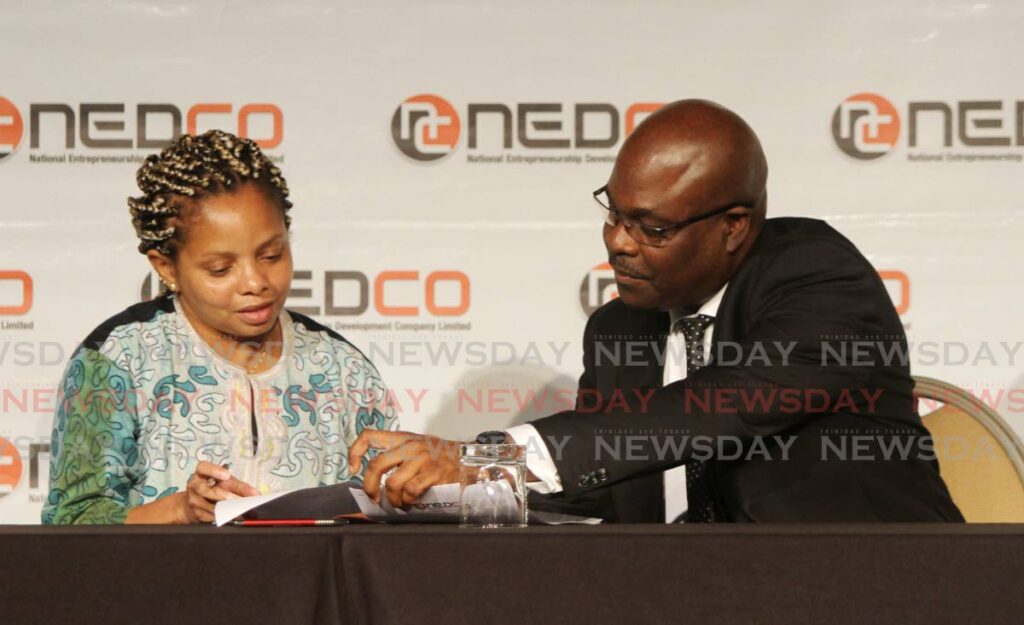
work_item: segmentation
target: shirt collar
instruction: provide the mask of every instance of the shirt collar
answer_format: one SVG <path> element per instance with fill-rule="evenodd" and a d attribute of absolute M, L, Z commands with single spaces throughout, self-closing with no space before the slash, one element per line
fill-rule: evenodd
<path fill-rule="evenodd" d="M 673 327 L 676 322 L 680 319 L 702 314 L 712 317 L 716 317 L 721 302 L 728 283 L 726 283 L 710 298 L 699 308 L 697 312 L 691 315 L 687 315 L 675 310 L 669 312 L 670 316 L 670 327 Z"/>

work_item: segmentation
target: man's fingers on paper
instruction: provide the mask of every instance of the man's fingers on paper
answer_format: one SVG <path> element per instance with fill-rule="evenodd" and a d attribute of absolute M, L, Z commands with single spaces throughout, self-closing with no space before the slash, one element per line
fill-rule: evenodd
<path fill-rule="evenodd" d="M 427 487 L 439 482 L 457 466 L 458 458 L 456 450 L 458 443 L 441 439 L 400 432 L 377 432 L 373 436 L 375 440 L 383 436 L 390 436 L 390 443 L 400 439 L 405 439 L 401 445 L 389 447 L 387 451 L 379 454 L 368 463 L 363 482 L 363 488 L 367 495 L 376 502 L 380 502 L 381 477 L 394 468 L 399 467 L 387 481 L 387 495 L 390 502 L 396 507 L 410 503 L 403 494 L 404 484 L 418 473 L 428 470 L 433 477 Z M 351 461 L 360 450 L 354 446 L 349 455 Z"/>
<path fill-rule="evenodd" d="M 349 462 L 349 467 L 350 473 L 356 473 L 366 452 L 370 447 L 370 438 L 372 430 L 364 430 L 351 445 L 348 450 Z"/>
<path fill-rule="evenodd" d="M 424 465 L 429 461 L 429 457 L 424 452 L 417 457 L 403 462 L 399 468 L 387 479 L 386 486 L 388 501 L 395 507 L 400 507 L 409 503 L 404 501 L 403 493 L 405 484 L 411 479 L 416 476 Z"/>
<path fill-rule="evenodd" d="M 364 457 L 370 449 L 391 449 L 399 446 L 412 439 L 419 437 L 419 435 L 407 432 L 370 429 L 364 429 L 349 449 L 349 465 L 350 473 L 357 473 Z"/>
<path fill-rule="evenodd" d="M 379 503 L 380 499 L 379 495 L 381 476 L 393 468 L 400 465 L 411 458 L 417 443 L 407 443 L 399 447 L 378 455 L 368 463 L 364 479 L 364 491 L 375 501 Z"/>
<path fill-rule="evenodd" d="M 381 484 L 381 477 L 394 466 L 393 458 L 387 454 L 382 454 L 377 456 L 368 463 L 363 480 L 363 488 L 367 495 L 374 501 L 379 503 L 379 492 Z"/>
<path fill-rule="evenodd" d="M 402 494 L 403 505 L 409 505 L 418 501 L 421 496 L 431 487 L 438 484 L 443 473 L 438 467 L 423 469 L 404 483 Z"/>

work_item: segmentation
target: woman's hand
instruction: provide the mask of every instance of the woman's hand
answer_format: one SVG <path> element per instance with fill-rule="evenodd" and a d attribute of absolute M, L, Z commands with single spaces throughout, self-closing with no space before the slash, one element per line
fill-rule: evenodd
<path fill-rule="evenodd" d="M 133 508 L 129 511 L 125 523 L 133 523 L 184 524 L 210 522 L 214 520 L 213 512 L 217 501 L 236 498 L 242 496 L 252 496 L 260 494 L 254 487 L 234 477 L 227 468 L 204 461 L 199 463 L 184 492 L 177 493 L 153 502 Z"/>
<path fill-rule="evenodd" d="M 183 523 L 214 522 L 214 508 L 217 501 L 259 494 L 258 490 L 233 476 L 227 468 L 204 461 L 198 464 L 195 472 L 188 482 L 186 493 L 187 497 L 185 509 L 183 511 Z"/>

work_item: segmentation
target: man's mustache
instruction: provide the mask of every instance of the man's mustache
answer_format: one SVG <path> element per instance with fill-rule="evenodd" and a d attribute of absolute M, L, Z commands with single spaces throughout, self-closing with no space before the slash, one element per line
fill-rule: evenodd
<path fill-rule="evenodd" d="M 650 279 L 650 277 L 628 264 L 622 262 L 616 257 L 611 257 L 609 261 L 610 266 L 616 271 L 622 274 L 639 279 Z"/>

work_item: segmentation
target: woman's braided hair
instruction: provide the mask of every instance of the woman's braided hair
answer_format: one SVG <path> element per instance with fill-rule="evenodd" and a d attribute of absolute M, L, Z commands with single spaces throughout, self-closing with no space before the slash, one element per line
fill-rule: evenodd
<path fill-rule="evenodd" d="M 172 258 L 182 239 L 183 211 L 200 197 L 235 189 L 240 184 L 251 181 L 262 185 L 279 200 L 286 228 L 290 226 L 288 211 L 292 206 L 286 182 L 278 168 L 272 164 L 253 141 L 218 130 L 212 130 L 200 135 L 183 135 L 157 155 L 149 155 L 137 172 L 136 178 L 143 195 L 127 199 L 136 232 L 140 240 L 138 248 L 143 255 L 152 249 Z"/>

